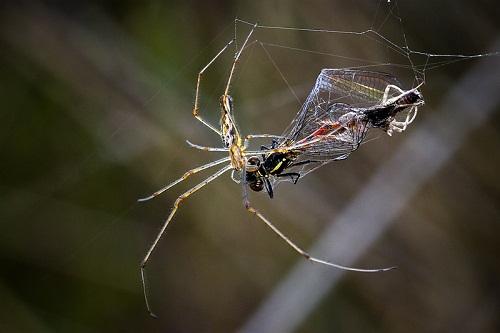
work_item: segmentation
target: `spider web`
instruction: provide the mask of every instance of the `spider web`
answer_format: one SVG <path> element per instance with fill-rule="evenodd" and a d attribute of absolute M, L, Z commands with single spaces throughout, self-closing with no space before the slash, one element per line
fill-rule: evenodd
<path fill-rule="evenodd" d="M 375 54 L 383 54 L 383 60 L 378 57 L 360 57 L 328 51 L 322 51 L 281 43 L 279 37 L 270 41 L 260 36 L 247 47 L 260 46 L 292 94 L 301 105 L 297 114 L 274 145 L 286 148 L 289 142 L 296 142 L 309 136 L 322 124 L 337 121 L 350 110 L 349 106 L 358 107 L 368 107 L 381 104 L 383 95 L 388 85 L 394 85 L 406 91 L 420 85 L 425 86 L 427 72 L 461 61 L 490 56 L 498 56 L 499 52 L 471 54 L 441 54 L 417 50 L 410 48 L 399 11 L 397 2 L 384 2 L 380 1 L 371 27 L 365 30 L 353 31 L 265 25 L 260 24 L 256 27 L 259 31 L 303 34 L 315 34 L 326 40 L 345 40 L 370 44 L 370 50 Z M 305 164 L 293 172 L 298 172 L 303 176 L 332 161 L 344 159 L 366 141 L 369 128 L 366 123 L 361 124 L 337 136 L 333 139 L 318 142 L 297 158 L 297 162 L 315 159 L 318 163 Z M 277 49 L 309 56 L 320 56 L 329 59 L 329 63 L 322 67 L 307 98 L 299 98 L 289 80 L 289 74 L 280 69 L 279 56 L 273 55 L 271 51 Z M 398 31 L 400 42 L 385 36 L 385 28 L 392 24 L 392 31 Z M 235 19 L 235 36 L 238 24 L 249 25 L 255 24 L 244 20 Z M 397 96 L 396 91 L 390 90 L 388 98 Z M 274 179 L 274 183 L 291 180 L 286 178 Z M 353 84 L 365 87 L 365 89 L 352 89 Z M 403 118 L 408 115 L 403 111 L 397 118 Z M 399 81 L 410 82 L 403 84 Z"/>
<path fill-rule="evenodd" d="M 181 187 L 147 206 L 136 208 L 135 200 L 183 174 L 187 166 L 197 166 L 207 159 L 214 160 L 220 158 L 184 148 L 183 138 L 191 139 L 202 126 L 190 117 L 195 87 L 195 75 L 231 37 L 232 32 L 218 30 L 219 36 L 211 29 L 209 22 L 224 22 L 232 31 L 234 14 L 224 17 L 198 10 L 182 24 L 165 15 L 172 11 L 172 6 L 154 16 L 166 26 L 153 25 L 155 20 L 146 20 L 143 12 L 129 14 L 120 23 L 108 15 L 119 12 L 114 6 L 103 12 L 96 6 L 80 6 L 83 10 L 58 9 L 37 1 L 34 6 L 21 6 L 10 17 L 8 11 L 2 11 L 2 42 L 6 77 L 16 79 L 7 81 L 3 119 L 4 203 L 3 226 L 6 282 L 2 299 L 14 299 L 16 318 L 36 318 L 41 304 L 48 303 L 47 313 L 55 313 L 54 318 L 71 318 L 62 324 L 69 325 L 74 315 L 58 312 L 64 308 L 72 309 L 71 298 L 63 297 L 71 290 L 65 287 L 54 306 L 39 298 L 46 292 L 30 297 L 20 274 L 46 272 L 38 282 L 52 281 L 72 288 L 107 288 L 116 296 L 117 304 L 123 304 L 123 290 L 139 293 L 136 265 L 152 238 L 145 235 L 153 232 L 163 219 Z M 314 25 L 285 13 L 293 27 L 278 22 L 273 12 L 266 21 L 259 19 L 254 42 L 237 67 L 233 87 L 236 98 L 250 85 L 269 86 L 274 75 L 282 81 L 287 101 L 297 99 L 296 105 L 286 104 L 282 111 L 279 103 L 266 99 L 265 104 L 246 112 L 247 99 L 235 98 L 236 117 L 245 129 L 251 125 L 253 116 L 259 133 L 279 134 L 290 125 L 314 86 L 321 69 L 351 69 L 389 73 L 400 81 L 402 88 L 408 89 L 425 80 L 423 94 L 432 81 L 429 73 L 456 62 L 491 56 L 499 53 L 468 55 L 420 52 L 405 46 L 427 45 L 414 43 L 411 34 L 406 42 L 392 4 L 381 1 L 368 31 L 351 31 L 347 25 L 314 17 Z M 214 260 L 235 252 L 223 243 L 230 235 L 220 236 L 219 222 L 236 218 L 232 198 L 239 205 L 238 187 L 229 188 L 214 183 L 211 188 L 199 194 L 200 201 L 186 216 L 193 220 L 212 215 L 215 202 L 225 197 L 223 215 L 197 229 L 202 246 L 208 241 L 221 248 Z M 227 78 L 219 69 L 231 65 L 231 53 L 227 52 L 227 59 L 220 58 L 208 75 L 220 78 L 221 86 L 203 83 L 203 103 L 212 91 L 217 102 Z M 259 67 L 248 66 L 260 54 L 272 70 L 267 73 L 259 73 Z M 155 40 L 165 52 L 150 58 L 148 40 Z M 320 188 L 312 188 L 314 196 L 297 187 L 294 193 L 314 199 L 321 196 Z M 203 114 L 210 120 L 217 119 L 217 105 L 213 108 L 204 107 Z M 125 27 L 125 22 L 134 22 L 143 32 L 137 35 Z M 82 310 L 105 313 L 98 307 L 78 302 Z M 238 34 L 245 34 L 250 26 L 237 19 Z M 250 71 L 265 75 L 258 80 L 243 80 Z M 193 266 L 182 265 L 171 277 L 181 276 Z M 193 242 L 184 242 L 189 235 L 183 233 L 183 250 L 194 249 Z M 167 280 L 158 272 L 151 275 L 163 284 Z M 292 219 L 306 226 L 303 215 L 295 215 Z M 169 45 L 168 33 L 175 34 L 176 44 Z M 290 202 L 275 200 L 271 204 L 290 206 Z M 184 185 L 195 185 L 198 178 L 192 177 Z M 203 281 L 205 290 L 208 279 L 200 275 L 195 281 Z M 207 130 L 207 139 L 219 139 Z M 335 98 L 334 103 L 355 103 Z M 176 55 L 182 68 L 174 68 Z M 466 25 L 475 21 L 459 17 Z M 133 266 L 132 271 L 125 270 L 125 262 Z M 341 182 L 336 190 L 342 191 L 346 188 Z M 183 252 L 181 261 L 193 253 Z M 392 141 L 403 141 L 401 134 Z M 302 176 L 311 171 L 303 167 Z M 157 297 L 171 302 L 172 297 Z M 337 107 L 338 117 L 345 113 Z M 175 11 L 174 16 L 181 16 L 182 11 Z M 194 298 L 192 309 L 198 309 Z M 340 5 L 331 1 L 331 7 Z"/>

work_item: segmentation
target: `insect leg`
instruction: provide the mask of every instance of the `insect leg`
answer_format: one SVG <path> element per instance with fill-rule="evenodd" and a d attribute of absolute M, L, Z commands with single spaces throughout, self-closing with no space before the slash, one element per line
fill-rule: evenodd
<path fill-rule="evenodd" d="M 284 173 L 276 175 L 276 177 L 280 178 L 285 177 L 290 177 L 293 183 L 296 184 L 300 177 L 300 174 L 298 173 L 293 172 L 291 173 Z"/>
<path fill-rule="evenodd" d="M 186 179 L 190 176 L 194 174 L 217 165 L 221 164 L 230 160 L 230 157 L 226 157 L 212 162 L 190 170 L 186 171 L 183 176 L 176 180 L 172 182 L 166 186 L 155 192 L 149 196 L 142 198 L 138 199 L 139 202 L 141 202 L 149 200 L 159 195 L 174 186 Z"/>
<path fill-rule="evenodd" d="M 407 125 L 408 124 L 411 124 L 413 122 L 417 115 L 418 111 L 418 106 L 415 106 L 409 110 L 406 120 Z M 410 115 L 410 114 L 412 114 L 411 118 Z"/>
<path fill-rule="evenodd" d="M 283 139 L 283 137 L 282 136 L 267 134 L 259 134 L 257 135 L 247 135 L 244 140 L 244 146 L 247 147 L 248 147 L 248 143 L 251 139 L 260 138 L 273 138 L 273 148 L 271 149 L 274 149 L 278 141 L 275 139 Z M 268 148 L 267 148 L 265 149 L 270 149 Z"/>
<path fill-rule="evenodd" d="M 389 94 L 391 88 L 397 91 L 401 94 L 403 94 L 406 92 L 397 86 L 389 84 L 389 85 L 386 86 L 383 97 L 382 102 L 382 103 L 386 103 L 388 98 L 388 94 Z"/>
<path fill-rule="evenodd" d="M 152 311 L 149 302 L 147 292 L 145 272 L 145 268 L 148 261 L 153 251 L 157 245 L 165 230 L 169 224 L 176 212 L 181 202 L 200 189 L 232 168 L 231 165 L 228 165 L 218 171 L 181 195 L 177 198 L 169 215 L 165 221 L 159 232 L 140 265 L 140 269 L 141 279 L 146 306 L 149 313 L 154 317 L 156 317 Z"/>
<path fill-rule="evenodd" d="M 288 167 L 289 168 L 298 166 L 307 164 L 312 163 L 320 163 L 324 161 L 308 160 L 304 160 L 306 161 L 302 161 L 290 164 Z"/>
<path fill-rule="evenodd" d="M 272 185 L 267 177 L 265 177 L 264 180 L 264 185 L 266 190 L 268 194 L 271 199 L 273 198 L 273 190 Z"/>
<path fill-rule="evenodd" d="M 390 123 L 387 132 L 388 135 L 391 136 L 393 131 L 400 133 L 406 130 L 407 126 L 413 122 L 416 117 L 418 110 L 418 106 L 413 106 L 408 113 L 404 122 L 396 121 L 395 120 Z"/>
<path fill-rule="evenodd" d="M 246 199 L 245 204 L 246 209 L 251 213 L 255 215 L 261 220 L 275 233 L 291 247 L 299 254 L 308 260 L 314 262 L 329 266 L 348 271 L 367 272 L 378 272 L 387 271 L 392 269 L 396 267 L 394 267 L 375 269 L 364 269 L 345 266 L 333 263 L 329 261 L 317 258 L 312 256 L 297 245 L 285 235 L 264 216 L 257 210 L 251 206 L 249 201 Z"/>

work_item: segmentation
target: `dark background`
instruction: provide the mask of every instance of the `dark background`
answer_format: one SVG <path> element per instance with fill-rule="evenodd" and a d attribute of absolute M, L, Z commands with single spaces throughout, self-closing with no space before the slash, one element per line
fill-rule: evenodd
<path fill-rule="evenodd" d="M 158 189 L 188 169 L 216 158 L 209 153 L 196 151 L 185 146 L 184 140 L 218 147 L 220 140 L 191 117 L 197 71 L 234 35 L 234 17 L 269 25 L 361 31 L 372 26 L 401 44 L 401 29 L 394 14 L 401 16 L 410 47 L 428 52 L 472 54 L 490 51 L 499 34 L 498 1 L 400 1 L 398 8 L 378 1 L 198 1 L 110 1 L 101 3 L 32 1 L 0 5 L 0 319 L 1 332 L 225 332 L 240 329 L 278 283 L 300 258 L 257 220 L 247 214 L 241 203 L 241 188 L 225 176 L 193 196 L 182 206 L 148 266 L 151 300 L 159 319 L 151 319 L 145 310 L 137 267 L 176 197 L 203 178 L 198 177 L 145 204 L 135 204 L 135 200 Z M 499 114 L 494 110 L 479 128 L 473 128 L 448 162 L 423 184 L 387 230 L 356 264 L 360 266 L 399 266 L 396 271 L 381 275 L 346 274 L 297 328 L 298 332 L 498 332 L 500 328 L 499 251 L 500 195 Z M 363 147 L 345 161 L 330 165 L 294 184 L 280 186 L 272 202 L 263 194 L 253 195 L 252 200 L 276 225 L 307 249 L 335 217 L 365 185 L 372 174 L 426 118 L 439 111 L 440 103 L 457 82 L 479 61 L 498 69 L 498 56 L 460 62 L 428 71 L 423 92 L 427 104 L 408 130 L 391 138 L 383 135 Z M 233 86 L 237 118 L 244 133 L 281 133 L 300 107 L 263 51 L 259 47 L 244 55 Z M 384 62 L 408 63 L 407 59 L 368 39 L 308 33 L 258 30 L 254 38 L 314 51 Z M 274 48 L 272 56 L 302 101 L 307 94 L 321 68 L 358 65 L 362 62 Z M 223 90 L 232 55 L 226 54 L 210 68 L 202 88 L 203 115 L 215 124 L 218 116 L 217 100 Z M 394 68 L 407 88 L 412 85 L 413 72 Z M 239 43 L 249 27 L 238 24 Z M 446 121 L 435 127 L 446 131 Z M 335 259 L 335 253 L 317 253 Z"/>

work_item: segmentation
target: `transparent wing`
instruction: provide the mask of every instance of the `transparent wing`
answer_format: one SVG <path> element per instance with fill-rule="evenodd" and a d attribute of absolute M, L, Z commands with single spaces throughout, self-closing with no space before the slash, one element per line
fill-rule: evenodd
<path fill-rule="evenodd" d="M 285 144 L 285 140 L 295 142 L 310 135 L 314 130 L 315 124 L 318 124 L 318 120 L 328 117 L 328 113 L 334 103 L 343 103 L 353 107 L 368 107 L 382 104 L 383 96 L 388 85 L 393 85 L 401 87 L 400 83 L 394 76 L 385 73 L 361 70 L 349 69 L 323 69 L 320 73 L 313 88 L 299 112 L 286 130 L 283 135 L 284 139 L 281 143 Z M 393 97 L 395 91 L 391 88 L 388 98 Z"/>
<path fill-rule="evenodd" d="M 345 69 L 323 69 L 320 73 L 313 88 L 299 112 L 283 135 L 283 139 L 279 143 L 279 148 L 286 148 L 297 152 L 298 156 L 296 160 L 297 167 L 291 167 L 290 171 L 298 172 L 302 176 L 323 165 L 332 161 L 344 159 L 352 152 L 357 149 L 365 137 L 368 129 L 367 121 L 361 111 L 365 108 L 382 104 L 384 94 L 388 85 L 401 86 L 398 80 L 390 74 L 370 71 Z M 387 97 L 391 99 L 397 91 L 391 88 Z M 310 163 L 299 164 L 306 161 L 315 161 Z"/>
<path fill-rule="evenodd" d="M 367 107 L 381 104 L 387 86 L 390 85 L 401 87 L 401 85 L 395 77 L 389 74 L 380 72 L 356 70 L 339 69 L 323 69 L 320 74 L 322 89 L 330 89 L 337 98 L 341 99 L 340 101 L 353 106 L 362 107 Z M 394 97 L 390 95 L 387 97 Z"/>

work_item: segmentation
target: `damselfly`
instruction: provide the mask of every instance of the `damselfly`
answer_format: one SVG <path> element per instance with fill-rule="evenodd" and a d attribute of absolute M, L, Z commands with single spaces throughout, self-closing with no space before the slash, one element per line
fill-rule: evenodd
<path fill-rule="evenodd" d="M 311 256 L 287 237 L 250 203 L 247 193 L 247 186 L 254 191 L 260 191 L 265 188 L 271 198 L 273 194 L 273 183 L 287 178 L 295 182 L 302 176 L 331 161 L 344 159 L 361 144 L 368 129 L 378 127 L 390 134 L 403 131 L 414 120 L 419 105 L 423 104 L 423 99 L 417 88 L 405 91 L 394 77 L 381 73 L 346 69 L 342 70 L 328 69 L 322 70 L 313 89 L 299 112 L 289 127 L 283 134 L 278 136 L 266 134 L 241 136 L 235 121 L 233 110 L 233 100 L 229 93 L 234 72 L 241 55 L 257 25 L 256 23 L 235 55 L 225 89 L 220 99 L 220 128 L 215 127 L 201 117 L 199 111 L 200 83 L 205 72 L 224 51 L 233 43 L 234 39 L 227 43 L 205 67 L 198 74 L 193 112 L 193 116 L 203 124 L 221 137 L 223 148 L 216 148 L 199 146 L 188 142 L 192 147 L 213 152 L 227 152 L 228 156 L 187 171 L 183 176 L 149 196 L 138 201 L 146 201 L 162 193 L 196 173 L 219 165 L 227 164 L 201 182 L 179 196 L 174 203 L 171 211 L 140 265 L 141 278 L 146 305 L 149 312 L 153 315 L 148 299 L 145 278 L 145 267 L 158 243 L 182 202 L 191 195 L 226 172 L 232 171 L 231 178 L 243 186 L 243 199 L 245 208 L 260 219 L 275 233 L 298 253 L 310 261 L 346 270 L 362 272 L 378 272 L 393 268 L 363 269 L 344 266 Z M 249 141 L 255 138 L 273 138 L 272 147 L 265 147 L 260 151 L 251 151 L 247 149 Z M 404 110 L 409 110 L 404 121 L 396 121 L 396 116 Z"/>

